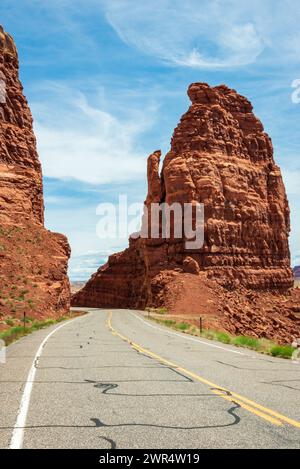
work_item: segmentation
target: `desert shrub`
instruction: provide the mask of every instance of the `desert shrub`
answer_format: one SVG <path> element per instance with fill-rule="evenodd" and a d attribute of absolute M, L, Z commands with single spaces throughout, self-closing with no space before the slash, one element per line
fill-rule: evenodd
<path fill-rule="evenodd" d="M 5 321 L 6 325 L 11 326 L 11 327 L 14 326 L 14 320 L 12 319 L 6 319 Z"/>
<path fill-rule="evenodd" d="M 216 340 L 220 341 L 221 342 L 226 344 L 230 344 L 231 342 L 231 338 L 227 333 L 223 332 L 216 332 Z"/>
<path fill-rule="evenodd" d="M 172 326 L 173 326 L 177 323 L 173 320 L 167 319 L 163 321 L 163 325 L 164 324 L 169 327 Z"/>
<path fill-rule="evenodd" d="M 291 358 L 293 353 L 295 349 L 293 347 L 286 345 L 287 346 L 276 345 L 272 347 L 270 351 L 271 355 L 275 357 L 287 358 Z"/>
<path fill-rule="evenodd" d="M 158 308 L 155 312 L 158 314 L 162 314 L 160 315 L 166 314 L 168 313 L 167 309 L 162 307 L 163 308 Z"/>
<path fill-rule="evenodd" d="M 259 339 L 247 336 L 238 336 L 234 339 L 233 344 L 235 345 L 250 348 L 256 350 L 260 349 L 260 343 Z"/>
<path fill-rule="evenodd" d="M 177 323 L 175 327 L 180 330 L 183 331 L 187 331 L 185 330 L 189 329 L 190 325 L 186 323 L 182 322 L 178 324 Z"/>

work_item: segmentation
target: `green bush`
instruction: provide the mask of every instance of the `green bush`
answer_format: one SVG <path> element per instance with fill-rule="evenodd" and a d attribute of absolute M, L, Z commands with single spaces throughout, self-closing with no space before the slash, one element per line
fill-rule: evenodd
<path fill-rule="evenodd" d="M 231 342 L 231 337 L 227 334 L 223 332 L 216 332 L 216 339 L 221 342 L 226 344 L 230 344 Z"/>
<path fill-rule="evenodd" d="M 164 320 L 163 323 L 164 324 L 169 327 L 172 326 L 173 326 L 177 323 L 173 320 L 172 320 L 166 319 L 168 320 Z"/>
<path fill-rule="evenodd" d="M 265 338 L 261 338 L 259 339 L 248 336 L 234 336 L 225 332 L 212 329 L 204 329 L 201 334 L 201 337 L 211 340 L 218 341 L 224 343 L 247 348 L 271 355 L 275 357 L 287 358 L 291 358 L 294 350 L 294 348 L 288 345 L 279 345 L 272 341 Z M 178 323 L 174 320 L 168 319 L 152 318 L 158 323 L 170 327 L 199 336 L 199 328 L 193 325 L 183 322 Z"/>
<path fill-rule="evenodd" d="M 11 331 L 12 334 L 16 334 L 23 333 L 24 329 L 23 326 L 16 326 L 12 328 Z"/>
<path fill-rule="evenodd" d="M 7 346 L 14 341 L 33 332 L 43 328 L 47 327 L 70 318 L 66 316 L 62 317 L 57 319 L 58 320 L 53 319 L 49 319 L 41 321 L 34 320 L 30 318 L 26 318 L 26 322 L 32 322 L 28 327 L 20 326 L 11 327 L 11 328 L 1 333 L 0 334 L 0 339 L 3 339 Z M 5 321 L 7 325 L 12 325 L 15 323 L 9 319 Z"/>
<path fill-rule="evenodd" d="M 162 314 L 167 314 L 168 312 L 166 308 L 158 308 L 155 312 L 158 314 L 164 315 Z"/>
<path fill-rule="evenodd" d="M 255 350 L 259 350 L 261 348 L 259 340 L 255 338 L 247 336 L 238 336 L 233 340 L 233 344 L 239 346 L 250 348 Z"/>
<path fill-rule="evenodd" d="M 190 325 L 186 323 L 182 322 L 178 324 L 177 323 L 175 327 L 180 330 L 183 331 L 187 331 L 185 330 L 189 329 Z"/>
<path fill-rule="evenodd" d="M 13 327 L 14 325 L 14 320 L 12 319 L 6 319 L 5 321 L 6 325 L 9 325 L 7 326 Z"/>
<path fill-rule="evenodd" d="M 291 358 L 293 353 L 295 349 L 293 347 L 289 346 L 286 346 L 276 345 L 272 347 L 270 351 L 271 355 L 275 357 L 287 358 Z"/>
<path fill-rule="evenodd" d="M 16 326 L 0 334 L 0 339 L 4 340 L 6 344 L 7 345 L 23 336 L 24 335 L 26 335 L 22 326 Z"/>

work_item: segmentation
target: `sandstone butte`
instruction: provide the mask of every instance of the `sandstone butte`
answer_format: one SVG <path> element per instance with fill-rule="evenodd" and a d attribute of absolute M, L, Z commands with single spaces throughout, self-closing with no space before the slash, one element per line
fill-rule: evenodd
<path fill-rule="evenodd" d="M 47 231 L 44 227 L 44 208 L 41 164 L 37 153 L 32 118 L 19 78 L 18 54 L 13 39 L 0 27 L 0 82 L 1 86 L 0 113 L 0 328 L 4 326 L 3 318 L 22 318 L 24 312 L 31 318 L 57 317 L 68 311 L 70 304 L 70 287 L 67 275 L 67 267 L 70 251 L 67 239 L 62 235 Z"/>
<path fill-rule="evenodd" d="M 300 336 L 300 308 L 299 293 L 293 288 L 293 273 L 290 266 L 290 255 L 288 241 L 290 229 L 290 212 L 281 173 L 274 161 L 272 143 L 259 119 L 254 115 L 252 105 L 246 98 L 224 85 L 212 87 L 204 83 L 193 83 L 187 91 L 192 104 L 175 129 L 171 142 L 171 149 L 164 159 L 161 175 L 158 170 L 162 152 L 156 151 L 148 159 L 148 193 L 145 206 L 149 207 L 152 202 L 163 203 L 203 203 L 205 208 L 205 245 L 197 251 L 187 251 L 184 239 L 129 239 L 129 248 L 123 252 L 112 255 L 106 264 L 93 275 L 84 288 L 73 296 L 72 305 L 78 306 L 143 309 L 147 307 L 165 307 L 170 314 L 181 315 L 197 323 L 199 316 L 203 316 L 206 326 L 220 328 L 235 334 L 244 334 L 275 339 L 282 343 L 290 342 L 293 336 Z"/>

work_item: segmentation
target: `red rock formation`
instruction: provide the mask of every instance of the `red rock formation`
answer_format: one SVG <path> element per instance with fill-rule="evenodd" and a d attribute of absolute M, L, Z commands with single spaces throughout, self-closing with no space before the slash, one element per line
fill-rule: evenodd
<path fill-rule="evenodd" d="M 67 264 L 70 252 L 67 240 L 63 235 L 51 233 L 44 228 L 44 209 L 41 165 L 36 149 L 36 142 L 32 125 L 32 117 L 19 78 L 19 68 L 17 51 L 13 39 L 0 27 L 0 84 L 1 88 L 0 103 L 0 257 L 1 261 L 0 274 L 0 292 L 1 298 L 0 317 L 15 316 L 22 316 L 24 311 L 33 316 L 57 316 L 67 311 L 69 307 L 70 290 L 67 275 Z"/>
<path fill-rule="evenodd" d="M 185 239 L 132 239 L 127 250 L 111 257 L 106 265 L 95 274 L 83 289 L 73 297 L 73 305 L 143 308 L 147 306 L 165 306 L 178 313 L 197 307 L 194 300 L 197 288 L 200 297 L 204 290 L 212 288 L 220 296 L 210 303 L 215 314 L 220 314 L 227 326 L 237 310 L 236 297 L 227 300 L 233 304 L 231 316 L 225 315 L 222 300 L 228 296 L 228 291 L 234 291 L 237 295 L 241 294 L 240 302 L 244 303 L 246 288 L 260 292 L 274 292 L 285 295 L 293 285 L 288 239 L 290 228 L 288 203 L 280 171 L 274 161 L 272 144 L 261 123 L 254 115 L 249 101 L 224 85 L 212 88 L 203 82 L 190 85 L 188 92 L 192 104 L 174 131 L 170 151 L 165 157 L 161 176 L 159 170 L 160 152 L 156 152 L 148 158 L 148 194 L 145 204 L 149 208 L 151 203 L 203 203 L 205 208 L 205 245 L 197 251 L 186 250 Z M 287 318 L 286 337 L 290 337 L 294 322 Z M 184 286 L 193 283 L 193 295 Z M 183 290 L 186 297 L 184 302 L 182 296 Z M 151 226 L 153 221 L 148 217 Z M 269 330 L 266 335 L 272 336 Z M 245 303 L 250 304 L 248 298 Z"/>

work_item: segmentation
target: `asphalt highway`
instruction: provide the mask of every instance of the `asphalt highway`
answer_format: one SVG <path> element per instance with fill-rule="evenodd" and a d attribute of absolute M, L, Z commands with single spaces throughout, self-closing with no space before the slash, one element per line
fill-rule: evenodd
<path fill-rule="evenodd" d="M 152 322 L 136 311 L 124 310 L 90 310 L 87 315 L 34 333 L 7 347 L 7 363 L 0 366 L 0 448 L 25 448 L 175 448 L 300 448 L 300 365 L 287 360 L 266 356 L 247 350 L 178 333 Z"/>

